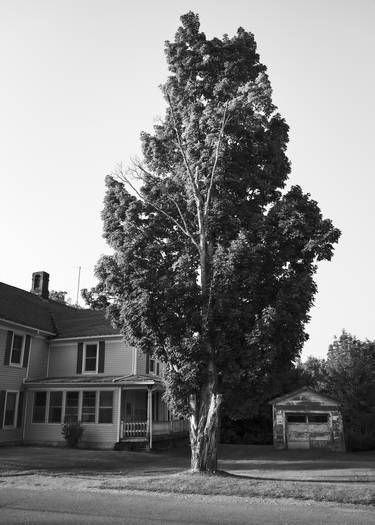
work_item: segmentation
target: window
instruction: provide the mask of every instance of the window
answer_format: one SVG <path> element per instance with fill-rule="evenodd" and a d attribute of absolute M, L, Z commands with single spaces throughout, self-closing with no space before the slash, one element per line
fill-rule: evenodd
<path fill-rule="evenodd" d="M 87 373 L 92 372 L 96 373 L 98 368 L 98 343 L 91 343 L 89 344 L 85 344 L 84 349 L 84 361 L 83 372 Z"/>
<path fill-rule="evenodd" d="M 99 423 L 112 423 L 113 400 L 113 391 L 106 392 L 108 391 L 101 391 L 99 399 Z"/>
<path fill-rule="evenodd" d="M 43 391 L 40 392 L 34 392 L 34 397 L 33 420 L 32 418 L 33 423 L 44 423 L 45 421 L 46 406 L 47 392 Z"/>
<path fill-rule="evenodd" d="M 61 423 L 62 415 L 62 404 L 63 392 L 50 392 L 49 408 L 48 423 Z"/>
<path fill-rule="evenodd" d="M 66 421 L 64 422 L 69 422 L 78 421 L 79 396 L 79 392 L 77 391 L 71 391 L 66 393 L 65 416 L 64 420 Z"/>
<path fill-rule="evenodd" d="M 288 423 L 305 423 L 307 422 L 306 418 L 306 414 L 300 413 L 290 413 L 288 414 L 287 415 L 287 419 Z"/>
<path fill-rule="evenodd" d="M 7 392 L 6 395 L 5 407 L 4 420 L 4 427 L 16 427 L 16 412 L 17 402 L 18 392 Z"/>
<path fill-rule="evenodd" d="M 312 414 L 309 414 L 308 417 L 309 423 L 327 423 L 328 421 L 328 414 L 326 413 L 316 413 Z"/>
<path fill-rule="evenodd" d="M 15 334 L 14 332 L 13 336 L 11 349 L 10 364 L 17 365 L 21 366 L 22 362 L 22 357 L 24 345 L 24 337 L 23 335 Z"/>
<path fill-rule="evenodd" d="M 149 361 L 149 373 L 152 374 L 159 375 L 160 371 L 160 366 L 159 361 L 156 360 L 152 358 L 150 358 Z"/>
<path fill-rule="evenodd" d="M 83 423 L 95 423 L 96 407 L 96 391 L 83 391 L 82 408 L 82 419 L 81 417 Z"/>

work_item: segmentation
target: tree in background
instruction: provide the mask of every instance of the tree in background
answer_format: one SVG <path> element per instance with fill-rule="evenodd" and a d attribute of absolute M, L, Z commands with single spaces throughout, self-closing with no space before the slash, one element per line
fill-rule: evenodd
<path fill-rule="evenodd" d="M 68 298 L 66 298 L 67 292 L 65 291 L 59 291 L 51 290 L 49 293 L 49 299 L 64 304 L 71 304 L 71 300 Z"/>
<path fill-rule="evenodd" d="M 304 382 L 320 392 L 330 395 L 341 403 L 344 419 L 345 433 L 348 450 L 375 448 L 375 342 L 367 340 L 363 341 L 344 331 L 330 346 L 326 360 L 311 357 L 300 366 L 301 376 Z"/>
<path fill-rule="evenodd" d="M 130 343 L 166 362 L 166 396 L 174 412 L 190 419 L 191 466 L 193 471 L 215 471 L 217 467 L 217 444 L 219 432 L 219 415 L 223 394 L 229 396 L 240 385 L 257 383 L 260 390 L 276 369 L 280 374 L 298 356 L 307 337 L 304 328 L 316 289 L 313 278 L 317 261 L 330 260 L 340 234 L 328 219 L 323 219 L 318 205 L 297 186 L 284 190 L 291 167 L 285 153 L 289 128 L 272 103 L 270 83 L 264 65 L 260 63 L 253 35 L 240 28 L 235 36 L 209 39 L 201 32 L 198 15 L 190 12 L 180 18 L 182 22 L 173 42 L 166 41 L 165 49 L 170 75 L 162 88 L 167 104 L 166 116 L 154 128 L 154 133 L 142 133 L 143 162 L 138 161 L 127 171 L 121 170 L 106 179 L 107 187 L 103 214 L 105 239 L 114 251 L 113 255 L 102 257 L 95 270 L 100 283 L 96 292 L 109 299 L 108 314 Z"/>

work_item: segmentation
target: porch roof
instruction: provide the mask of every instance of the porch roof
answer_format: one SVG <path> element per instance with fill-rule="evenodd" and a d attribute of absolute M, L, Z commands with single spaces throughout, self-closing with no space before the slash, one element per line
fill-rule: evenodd
<path fill-rule="evenodd" d="M 74 385 L 91 385 L 95 384 L 124 386 L 129 385 L 133 386 L 137 385 L 141 386 L 152 385 L 162 385 L 162 380 L 157 377 L 151 377 L 147 375 L 137 375 L 131 374 L 126 376 L 110 375 L 112 376 L 92 375 L 86 375 L 63 377 L 47 377 L 32 379 L 24 379 L 24 385 L 67 385 L 65 386 Z"/>

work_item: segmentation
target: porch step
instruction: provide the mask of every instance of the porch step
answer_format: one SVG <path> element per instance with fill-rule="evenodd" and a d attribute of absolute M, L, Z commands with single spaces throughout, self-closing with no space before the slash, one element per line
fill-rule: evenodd
<path fill-rule="evenodd" d="M 121 441 L 117 442 L 114 446 L 114 450 L 119 450 L 119 451 L 123 450 L 139 452 L 143 451 L 148 450 L 148 442 L 145 440 L 139 441 L 141 440 L 137 441 Z"/>

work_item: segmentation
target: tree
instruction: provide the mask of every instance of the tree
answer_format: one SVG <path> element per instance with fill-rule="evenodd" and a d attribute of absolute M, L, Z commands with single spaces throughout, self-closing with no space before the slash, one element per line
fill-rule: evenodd
<path fill-rule="evenodd" d="M 357 413 L 364 412 L 373 412 L 375 415 L 375 343 L 369 340 L 361 341 L 354 336 L 344 331 L 329 347 L 327 357 L 326 365 L 328 376 L 328 388 L 332 393 L 341 403 L 348 417 L 355 417 Z"/>
<path fill-rule="evenodd" d="M 99 291 L 99 286 L 94 289 L 89 290 L 85 288 L 81 290 L 81 297 L 84 299 L 85 303 L 95 310 L 102 310 L 106 308 L 109 304 L 107 297 Z"/>
<path fill-rule="evenodd" d="M 375 444 L 375 342 L 367 340 L 361 341 L 344 330 L 343 332 L 329 347 L 326 360 L 311 357 L 300 366 L 301 376 L 306 384 L 310 385 L 319 392 L 329 395 L 340 402 L 343 414 L 347 448 L 352 449 L 374 448 Z"/>
<path fill-rule="evenodd" d="M 309 356 L 304 363 L 299 362 L 296 367 L 297 369 L 298 382 L 302 388 L 302 386 L 308 386 L 320 393 L 325 394 L 331 394 L 329 384 L 329 373 L 327 367 L 327 361 L 313 356 Z"/>
<path fill-rule="evenodd" d="M 50 299 L 63 304 L 70 304 L 70 299 L 68 299 L 66 298 L 67 292 L 65 291 L 59 291 L 51 290 L 49 293 L 49 299 Z"/>
<path fill-rule="evenodd" d="M 153 354 L 166 363 L 166 396 L 174 411 L 190 419 L 191 466 L 193 471 L 216 471 L 220 408 L 224 393 L 240 384 L 253 383 L 275 370 L 282 371 L 299 353 L 306 338 L 304 328 L 316 289 L 313 278 L 317 261 L 331 258 L 339 233 L 329 220 L 322 218 L 318 205 L 297 186 L 284 190 L 291 167 L 285 153 L 289 128 L 272 103 L 270 83 L 264 65 L 260 63 L 253 35 L 240 28 L 234 37 L 208 40 L 200 30 L 198 15 L 190 12 L 182 17 L 174 42 L 166 42 L 165 49 L 170 75 L 162 88 L 167 104 L 165 118 L 155 126 L 152 134 L 142 132 L 143 161 L 136 161 L 128 171 L 121 169 L 106 179 L 107 187 L 103 214 L 105 238 L 114 251 L 113 255 L 101 257 L 96 270 L 100 292 L 109 299 L 108 314 L 129 341 L 143 351 Z"/>

